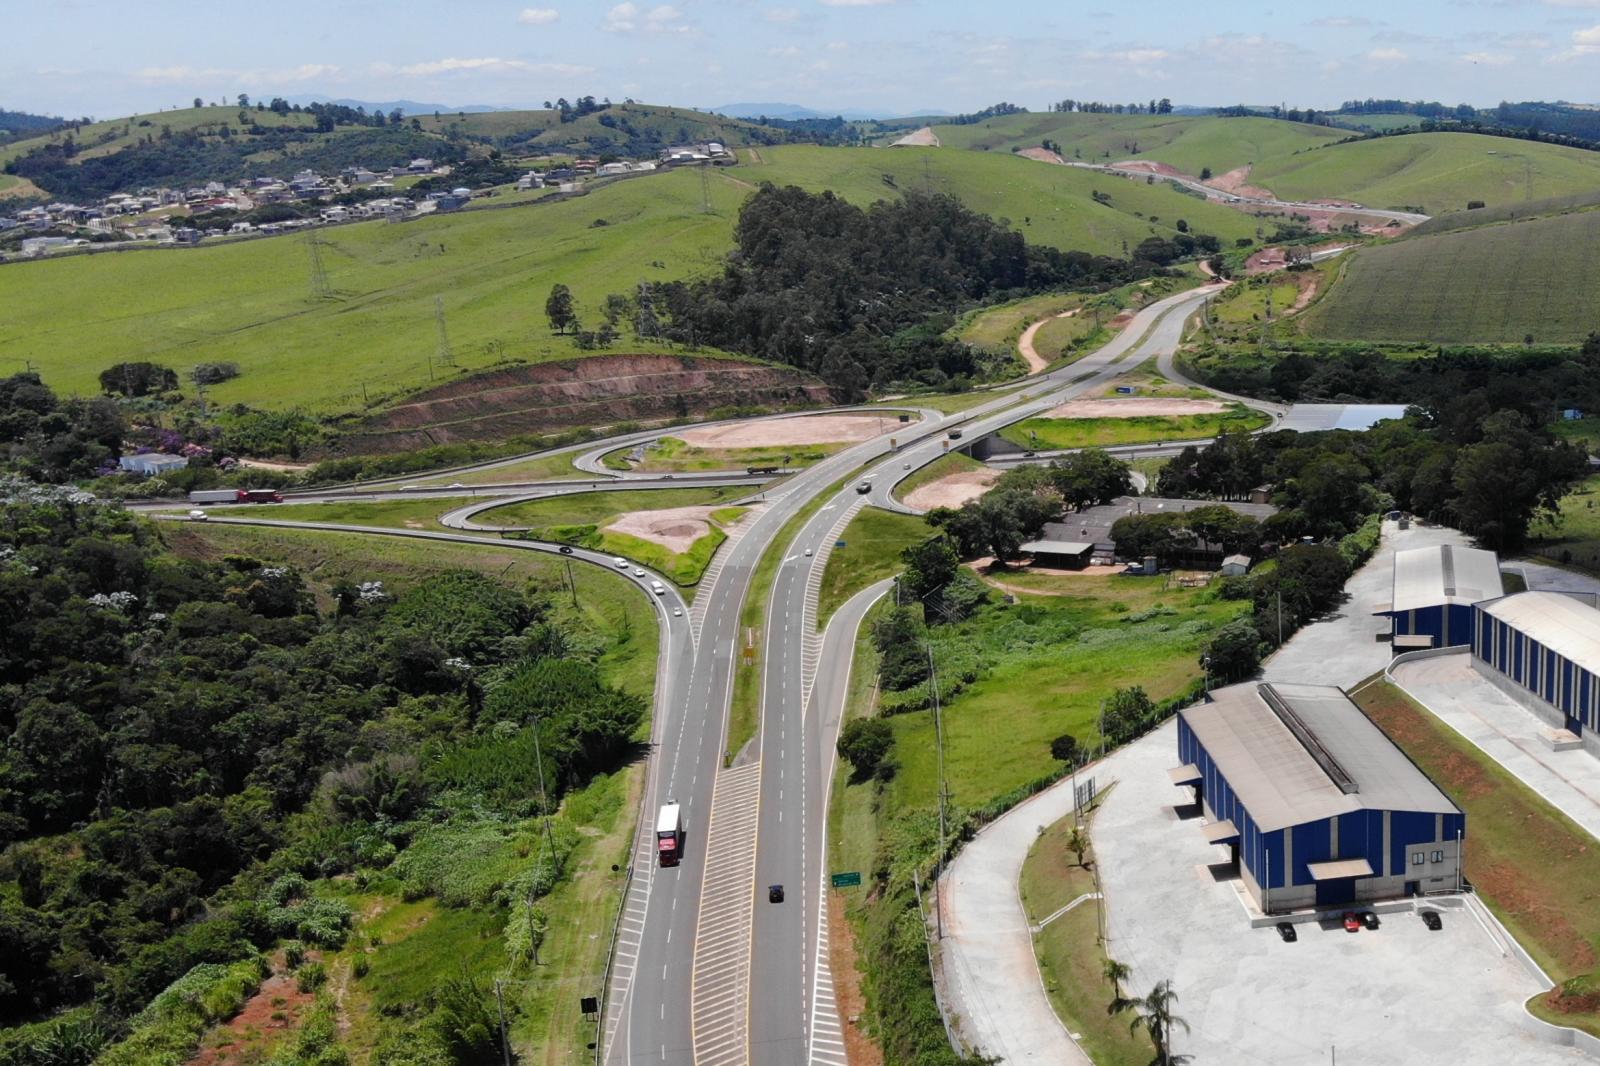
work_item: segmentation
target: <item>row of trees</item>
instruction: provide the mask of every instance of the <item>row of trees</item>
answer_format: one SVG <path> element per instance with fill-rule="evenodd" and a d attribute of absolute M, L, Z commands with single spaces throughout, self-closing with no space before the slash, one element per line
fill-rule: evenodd
<path fill-rule="evenodd" d="M 1144 104 L 1137 102 L 1127 104 L 1077 100 L 1069 98 L 1049 104 L 1048 111 L 1058 113 L 1070 113 L 1075 111 L 1081 113 L 1143 114 L 1160 115 L 1173 113 L 1173 104 L 1169 98 L 1153 99 Z"/>

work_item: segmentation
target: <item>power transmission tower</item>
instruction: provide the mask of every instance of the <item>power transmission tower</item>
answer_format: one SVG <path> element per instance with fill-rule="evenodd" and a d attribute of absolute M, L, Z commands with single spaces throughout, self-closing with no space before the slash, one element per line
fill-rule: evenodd
<path fill-rule="evenodd" d="M 442 366 L 454 366 L 453 355 L 448 336 L 442 302 L 442 296 L 436 295 L 435 300 L 435 316 L 437 328 L 438 345 L 437 350 L 437 362 Z"/>
<path fill-rule="evenodd" d="M 326 299 L 332 296 L 320 250 L 321 244 L 319 235 L 313 231 L 307 233 L 306 242 L 309 259 L 310 274 L 309 283 L 310 297 L 314 300 Z"/>
<path fill-rule="evenodd" d="M 707 214 L 713 213 L 710 197 L 708 172 L 710 163 L 702 163 L 700 167 L 700 178 L 703 212 Z"/>

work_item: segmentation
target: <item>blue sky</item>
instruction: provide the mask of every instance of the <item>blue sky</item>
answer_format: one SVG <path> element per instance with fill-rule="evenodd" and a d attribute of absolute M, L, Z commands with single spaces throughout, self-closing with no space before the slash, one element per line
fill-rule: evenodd
<path fill-rule="evenodd" d="M 1165 96 L 1179 103 L 1271 103 L 1326 107 L 1356 96 L 1423 97 L 1485 105 L 1504 99 L 1558 99 L 1600 103 L 1600 0 L 1333 0 L 1325 8 L 1296 3 L 1055 0 L 705 0 L 499 3 L 488 0 L 290 0 L 216 5 L 184 0 L 50 0 L 8 6 L 6 62 L 0 65 L 0 107 L 104 117 L 250 93 L 536 106 L 545 100 L 582 93 L 688 106 L 712 106 L 741 101 L 784 101 L 825 109 L 970 110 L 1004 99 L 1036 109 L 1063 97 L 1126 101 Z"/>

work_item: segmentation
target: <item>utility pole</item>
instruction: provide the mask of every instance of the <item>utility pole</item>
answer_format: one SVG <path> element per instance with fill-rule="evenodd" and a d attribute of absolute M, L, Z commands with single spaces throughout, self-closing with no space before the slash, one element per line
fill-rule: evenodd
<path fill-rule="evenodd" d="M 504 1066 L 512 1066 L 503 1000 L 503 981 L 496 980 L 494 986 L 497 1003 Z"/>
<path fill-rule="evenodd" d="M 454 366 L 453 354 L 448 338 L 441 294 L 435 296 L 435 315 L 437 330 L 437 359 L 441 366 Z"/>
<path fill-rule="evenodd" d="M 710 197 L 708 171 L 710 163 L 703 163 L 700 167 L 700 180 L 702 196 L 702 207 L 703 213 L 709 214 L 713 213 Z"/>
<path fill-rule="evenodd" d="M 947 796 L 942 729 L 942 710 L 931 643 L 924 640 L 930 668 L 930 684 L 934 698 L 934 714 L 939 782 L 939 848 L 936 860 L 942 872 L 943 854 L 947 841 L 946 804 Z M 943 940 L 942 915 L 942 902 L 936 877 L 934 884 L 937 937 Z"/>
<path fill-rule="evenodd" d="M 1283 642 L 1283 627 L 1282 604 L 1282 598 L 1281 587 L 1276 592 L 1277 610 L 1277 644 L 1281 649 Z"/>
<path fill-rule="evenodd" d="M 567 557 L 566 565 L 567 580 L 571 596 L 572 602 L 575 607 L 578 605 L 578 601 L 571 559 Z"/>

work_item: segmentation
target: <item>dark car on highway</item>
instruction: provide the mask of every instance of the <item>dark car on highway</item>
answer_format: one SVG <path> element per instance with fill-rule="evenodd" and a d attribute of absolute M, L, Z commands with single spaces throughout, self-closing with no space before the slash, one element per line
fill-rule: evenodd
<path fill-rule="evenodd" d="M 785 896 L 784 886 L 780 884 L 770 885 L 768 891 L 768 898 L 770 903 L 783 903 Z"/>
<path fill-rule="evenodd" d="M 1442 919 L 1439 911 L 1431 910 L 1421 910 L 1419 913 L 1424 924 L 1432 931 L 1438 931 L 1442 929 Z"/>
<path fill-rule="evenodd" d="M 1286 922 L 1279 922 L 1275 927 L 1283 942 L 1292 943 L 1297 941 L 1297 933 L 1292 923 Z"/>
<path fill-rule="evenodd" d="M 570 555 L 574 553 L 573 547 L 569 545 L 562 545 L 559 549 L 560 553 L 563 554 Z"/>

